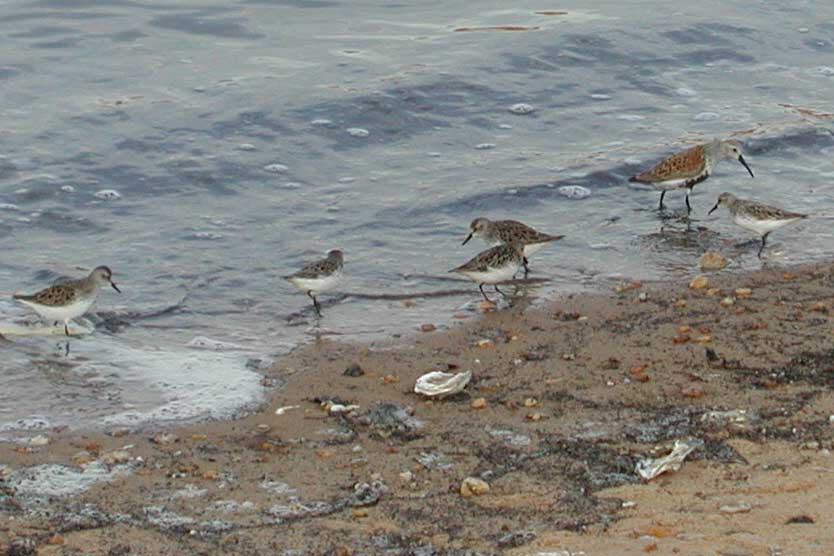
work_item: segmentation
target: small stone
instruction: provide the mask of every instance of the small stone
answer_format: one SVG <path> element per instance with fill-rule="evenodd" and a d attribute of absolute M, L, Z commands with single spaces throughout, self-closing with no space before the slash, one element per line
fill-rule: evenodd
<path fill-rule="evenodd" d="M 648 295 L 646 292 L 642 292 L 638 295 L 637 299 L 639 302 L 643 302 L 647 301 L 648 297 Z"/>
<path fill-rule="evenodd" d="M 700 275 L 702 276 L 697 276 L 692 279 L 689 284 L 689 289 L 702 289 L 708 286 L 708 281 L 707 277 Z"/>
<path fill-rule="evenodd" d="M 106 464 L 111 465 L 121 464 L 127 462 L 130 458 L 130 454 L 125 450 L 115 450 L 110 452 L 103 454 L 100 458 L 102 462 Z"/>
<path fill-rule="evenodd" d="M 479 496 L 489 492 L 490 488 L 489 484 L 481 479 L 473 477 L 468 477 L 462 481 L 460 488 L 460 493 L 463 497 L 467 498 L 475 496 Z"/>
<path fill-rule="evenodd" d="M 28 444 L 31 446 L 44 446 L 50 444 L 50 438 L 44 435 L 38 435 L 29 439 Z"/>
<path fill-rule="evenodd" d="M 535 398 L 529 397 L 531 398 L 526 398 L 523 402 L 524 407 L 529 407 L 527 408 L 539 406 L 538 405 L 539 401 Z"/>
<path fill-rule="evenodd" d="M 686 300 L 681 299 L 676 301 L 675 306 L 676 308 L 681 309 L 686 308 L 687 304 Z"/>
<path fill-rule="evenodd" d="M 414 475 L 413 472 L 409 471 L 400 472 L 398 476 L 401 481 L 406 482 L 410 482 L 414 479 Z"/>
<path fill-rule="evenodd" d="M 722 307 L 728 307 L 733 306 L 735 302 L 733 298 L 729 297 L 725 297 L 719 302 Z"/>
<path fill-rule="evenodd" d="M 711 297 L 714 297 L 721 294 L 721 292 L 720 288 L 711 288 L 707 289 L 706 294 Z"/>
<path fill-rule="evenodd" d="M 734 293 L 735 293 L 736 297 L 743 298 L 750 297 L 752 294 L 752 290 L 749 288 L 737 288 Z"/>
<path fill-rule="evenodd" d="M 436 330 L 436 326 L 433 324 L 429 323 L 425 323 L 420 326 L 420 330 L 423 332 L 432 332 Z"/>
<path fill-rule="evenodd" d="M 566 353 L 562 355 L 562 359 L 566 361 L 570 361 L 575 360 L 576 356 L 574 353 Z"/>
<path fill-rule="evenodd" d="M 362 376 L 366 373 L 361 366 L 355 363 L 345 369 L 342 374 L 349 377 L 357 377 Z"/>
<path fill-rule="evenodd" d="M 64 540 L 63 536 L 61 534 L 57 533 L 53 535 L 47 540 L 47 545 L 59 545 L 63 544 Z"/>
<path fill-rule="evenodd" d="M 33 556 L 36 554 L 37 544 L 34 539 L 26 537 L 19 537 L 10 541 L 9 543 L 7 552 L 8 556 Z"/>
<path fill-rule="evenodd" d="M 478 341 L 477 340 L 476 345 L 479 347 L 484 347 L 484 348 L 488 347 L 492 347 L 494 344 L 492 340 L 488 339 L 483 339 Z"/>
<path fill-rule="evenodd" d="M 541 413 L 537 412 L 531 412 L 533 413 L 529 413 L 524 417 L 529 421 L 536 422 L 540 421 L 543 417 Z"/>
<path fill-rule="evenodd" d="M 748 503 L 741 502 L 737 504 L 721 506 L 719 511 L 724 514 L 730 514 L 728 515 L 743 513 L 748 513 L 752 510 L 752 506 Z"/>
<path fill-rule="evenodd" d="M 152 442 L 159 445 L 169 445 L 174 443 L 179 440 L 177 436 L 173 434 L 169 433 L 162 433 L 158 434 L 151 439 Z"/>
<path fill-rule="evenodd" d="M 616 291 L 619 293 L 641 288 L 643 284 L 639 281 L 634 281 L 629 283 L 623 284 L 618 287 Z"/>
<path fill-rule="evenodd" d="M 681 390 L 681 394 L 685 397 L 692 398 L 699 398 L 703 397 L 705 393 L 703 388 L 696 386 L 689 386 Z"/>
<path fill-rule="evenodd" d="M 519 115 L 526 115 L 531 113 L 535 111 L 535 107 L 529 104 L 525 103 L 516 103 L 509 107 L 509 111 L 514 114 Z"/>
<path fill-rule="evenodd" d="M 364 509 L 354 509 L 353 512 L 353 516 L 356 518 L 363 518 L 368 517 L 368 511 Z"/>
<path fill-rule="evenodd" d="M 698 261 L 698 267 L 702 270 L 720 270 L 726 266 L 727 266 L 727 257 L 715 251 L 706 251 Z"/>
<path fill-rule="evenodd" d="M 810 309 L 811 311 L 820 312 L 827 312 L 827 308 L 824 302 L 820 301 L 811 305 Z"/>
<path fill-rule="evenodd" d="M 485 398 L 480 398 L 473 399 L 469 406 L 473 409 L 482 409 L 486 407 L 486 402 Z"/>
<path fill-rule="evenodd" d="M 391 384 L 399 382 L 399 377 L 392 375 L 388 374 L 390 375 L 385 375 L 383 378 L 383 382 L 386 384 Z"/>
<path fill-rule="evenodd" d="M 89 463 L 95 459 L 93 455 L 89 451 L 83 450 L 78 452 L 72 456 L 72 460 L 75 465 L 83 465 Z"/>
<path fill-rule="evenodd" d="M 258 433 L 262 434 L 267 433 L 271 429 L 270 425 L 263 423 L 259 424 L 258 424 L 256 428 Z"/>

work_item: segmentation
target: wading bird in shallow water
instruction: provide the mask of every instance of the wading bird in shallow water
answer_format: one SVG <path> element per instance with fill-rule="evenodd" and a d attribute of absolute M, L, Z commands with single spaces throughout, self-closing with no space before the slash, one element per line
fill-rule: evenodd
<path fill-rule="evenodd" d="M 112 279 L 112 272 L 108 266 L 98 266 L 88 276 L 82 279 L 63 281 L 31 295 L 21 294 L 14 294 L 14 299 L 30 307 L 45 320 L 56 324 L 63 323 L 65 334 L 70 335 L 68 325 L 69 321 L 84 314 L 89 310 L 96 300 L 100 286 L 110 284 L 118 293 L 122 293 Z"/>
<path fill-rule="evenodd" d="M 506 297 L 504 293 L 498 288 L 497 284 L 512 279 L 524 262 L 521 246 L 501 244 L 481 252 L 465 264 L 450 271 L 462 275 L 479 284 L 479 289 L 486 301 L 492 302 L 482 288 L 486 284 L 493 285 L 496 292 Z"/>
<path fill-rule="evenodd" d="M 473 220 L 470 224 L 470 233 L 462 243 L 466 244 L 472 237 L 479 237 L 489 245 L 500 244 L 517 244 L 523 246 L 523 265 L 526 278 L 529 273 L 528 258 L 548 243 L 562 239 L 564 235 L 551 235 L 540 232 L 520 222 L 512 220 L 504 220 L 492 221 L 482 216 Z"/>
<path fill-rule="evenodd" d="M 757 255 L 760 259 L 768 236 L 774 230 L 807 217 L 807 215 L 788 211 L 749 200 L 738 198 L 724 191 L 719 197 L 714 207 L 710 210 L 709 214 L 717 210 L 720 205 L 726 206 L 732 216 L 734 223 L 743 228 L 755 232 L 761 236 L 761 245 Z"/>
<path fill-rule="evenodd" d="M 716 140 L 709 143 L 703 144 L 672 155 L 663 160 L 650 169 L 631 177 L 628 181 L 647 184 L 662 191 L 659 204 L 659 210 L 663 210 L 663 200 L 667 190 L 685 188 L 686 192 L 685 200 L 687 209 L 687 214 L 692 213 L 689 198 L 692 188 L 709 177 L 717 164 L 724 159 L 736 159 L 746 168 L 752 178 L 754 174 L 744 158 L 741 143 L 735 140 Z"/>
<path fill-rule="evenodd" d="M 343 253 L 339 250 L 330 250 L 325 258 L 307 265 L 297 272 L 284 278 L 307 294 L 312 300 L 316 314 L 321 317 L 321 308 L 315 294 L 329 290 L 336 286 L 342 277 L 343 261 Z"/>

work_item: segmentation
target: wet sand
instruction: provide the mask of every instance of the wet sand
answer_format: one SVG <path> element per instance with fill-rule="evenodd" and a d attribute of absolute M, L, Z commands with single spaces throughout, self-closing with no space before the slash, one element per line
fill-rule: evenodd
<path fill-rule="evenodd" d="M 279 385 L 259 412 L 241 419 L 138 434 L 121 431 L 82 435 L 48 430 L 48 446 L 0 445 L 0 554 L 333 554 L 622 554 L 817 555 L 834 548 L 833 480 L 834 348 L 832 344 L 832 266 L 827 264 L 706 277 L 709 284 L 627 284 L 619 291 L 567 296 L 540 308 L 529 308 L 524 300 L 442 331 L 416 333 L 409 339 L 355 346 L 326 338 L 299 348 L 279 361 L 263 380 Z M 77 471 L 86 460 L 98 460 L 99 471 L 122 470 L 111 482 L 101 482 L 77 495 L 50 498 L 19 491 L 21 469 L 41 464 L 60 464 Z M 464 392 L 442 401 L 425 401 L 411 392 L 416 378 L 429 370 L 472 370 L 474 377 Z M 703 439 L 679 470 L 645 483 L 634 474 L 637 461 L 666 454 L 676 439 Z M 486 481 L 489 492 L 462 497 L 459 487 L 467 476 Z M 346 413 L 332 414 L 321 405 L 360 406 Z"/>

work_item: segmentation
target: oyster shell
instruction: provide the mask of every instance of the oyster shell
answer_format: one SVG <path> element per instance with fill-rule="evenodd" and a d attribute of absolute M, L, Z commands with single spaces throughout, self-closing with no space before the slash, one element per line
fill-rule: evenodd
<path fill-rule="evenodd" d="M 448 373 L 437 371 L 433 371 L 420 376 L 417 380 L 414 388 L 414 392 L 428 397 L 441 397 L 453 395 L 462 391 L 472 378 L 472 372 L 468 371 L 457 373 Z"/>

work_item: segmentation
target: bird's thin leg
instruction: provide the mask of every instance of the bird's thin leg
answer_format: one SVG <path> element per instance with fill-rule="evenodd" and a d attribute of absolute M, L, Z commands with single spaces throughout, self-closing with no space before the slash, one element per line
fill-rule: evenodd
<path fill-rule="evenodd" d="M 664 207 L 663 202 L 664 197 L 666 192 L 665 188 L 661 193 L 659 205 L 659 211 L 662 211 Z"/>
<path fill-rule="evenodd" d="M 495 291 L 505 298 L 507 298 L 507 296 L 504 292 L 499 289 L 497 285 L 494 285 L 494 287 Z"/>
<path fill-rule="evenodd" d="M 688 216 L 691 212 L 691 207 L 689 199 L 690 190 L 688 187 L 686 190 L 685 201 L 687 209 L 687 214 Z"/>
<path fill-rule="evenodd" d="M 486 301 L 491 303 L 491 301 L 484 291 L 483 288 L 484 284 L 482 283 L 480 284 L 479 285 L 479 289 L 483 296 Z"/>
<path fill-rule="evenodd" d="M 314 305 L 315 313 L 316 311 L 317 316 L 322 317 L 320 305 L 316 298 L 312 292 L 313 291 L 308 291 L 307 294 L 312 300 Z"/>
<path fill-rule="evenodd" d="M 68 341 L 66 342 L 65 353 L 65 357 L 67 357 L 69 355 L 70 351 L 70 342 Z"/>
<path fill-rule="evenodd" d="M 761 255 L 764 248 L 765 247 L 767 238 L 770 232 L 768 232 L 763 235 L 761 239 L 762 239 L 760 248 L 759 248 L 757 256 L 761 259 Z"/>
<path fill-rule="evenodd" d="M 524 278 L 526 279 L 530 273 L 529 266 L 528 267 L 529 262 L 525 255 L 523 258 Z"/>
<path fill-rule="evenodd" d="M 65 321 L 64 324 L 65 334 L 66 336 L 70 336 L 69 330 L 68 327 L 68 321 Z"/>

